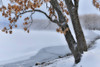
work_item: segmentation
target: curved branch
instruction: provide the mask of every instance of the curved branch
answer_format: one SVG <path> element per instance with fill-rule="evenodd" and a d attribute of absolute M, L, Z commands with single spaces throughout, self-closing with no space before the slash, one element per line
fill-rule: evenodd
<path fill-rule="evenodd" d="M 16 18 L 18 21 L 19 16 L 26 13 L 31 12 L 39 12 L 45 15 L 48 19 L 54 23 L 58 24 L 60 26 L 59 22 L 56 20 L 52 20 L 52 18 L 47 15 L 44 11 L 37 9 L 33 9 L 35 10 L 31 10 L 25 11 L 21 13 L 20 12 L 17 18 Z"/>
<path fill-rule="evenodd" d="M 45 15 L 50 21 L 54 22 L 54 20 L 52 20 L 52 18 L 47 15 L 44 11 L 35 9 L 34 11 L 37 12 L 39 12 Z"/>

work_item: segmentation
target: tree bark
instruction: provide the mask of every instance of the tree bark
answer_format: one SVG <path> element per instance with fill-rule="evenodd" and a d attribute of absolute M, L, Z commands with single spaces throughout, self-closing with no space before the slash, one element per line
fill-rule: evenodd
<path fill-rule="evenodd" d="M 72 22 L 76 36 L 78 49 L 80 52 L 81 53 L 83 53 L 83 51 L 87 51 L 87 47 L 85 38 L 80 24 L 78 13 L 78 6 L 76 6 L 73 4 L 71 0 L 65 0 L 66 6 L 67 4 L 68 11 L 69 11 Z M 77 4 L 78 5 L 78 3 L 74 3 Z"/>
<path fill-rule="evenodd" d="M 76 64 L 80 62 L 81 58 L 81 54 L 78 49 L 77 46 L 77 44 L 74 39 L 72 35 L 70 30 L 68 30 L 65 35 L 65 38 L 72 53 L 75 59 L 75 62 Z M 67 24 L 66 25 L 62 27 L 62 31 L 63 30 L 67 28 L 69 28 Z"/>
<path fill-rule="evenodd" d="M 72 22 L 76 36 L 78 47 L 79 51 L 82 53 L 84 52 L 82 51 L 87 51 L 87 47 L 85 38 L 81 27 L 79 19 L 77 10 L 73 10 L 73 14 L 72 12 L 71 15 L 70 14 L 72 21 Z"/>
<path fill-rule="evenodd" d="M 58 15 L 59 19 L 59 24 L 60 24 L 64 23 L 63 27 L 62 25 L 61 27 L 63 31 L 67 28 L 69 29 L 66 33 L 65 36 L 65 38 L 72 53 L 75 59 L 75 63 L 76 63 L 80 62 L 81 58 L 81 55 L 78 49 L 77 50 L 77 45 L 74 39 L 70 30 L 67 23 L 65 24 L 66 20 L 65 17 L 62 12 L 57 0 L 51 0 L 50 2 L 53 7 L 56 11 Z"/>

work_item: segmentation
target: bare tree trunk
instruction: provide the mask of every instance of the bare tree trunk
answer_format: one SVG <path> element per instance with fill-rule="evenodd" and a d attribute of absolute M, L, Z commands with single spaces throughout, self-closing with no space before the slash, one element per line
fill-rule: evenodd
<path fill-rule="evenodd" d="M 72 53 L 75 59 L 75 62 L 76 64 L 80 62 L 81 58 L 81 54 L 78 49 L 77 46 L 77 44 L 74 39 L 72 35 L 70 30 L 68 30 L 65 35 L 65 38 Z M 67 28 L 69 28 L 67 24 L 61 29 L 63 30 Z"/>
<path fill-rule="evenodd" d="M 72 12 L 71 15 L 70 14 L 72 21 L 72 22 L 76 36 L 78 47 L 79 51 L 82 53 L 84 52 L 82 51 L 87 51 L 87 47 L 85 38 L 81 27 L 78 15 L 77 10 L 73 10 L 73 14 Z"/>
<path fill-rule="evenodd" d="M 74 0 L 74 4 L 73 5 L 72 0 L 65 0 L 65 2 L 69 11 L 72 22 L 76 36 L 78 49 L 80 52 L 81 53 L 83 53 L 83 51 L 87 51 L 87 47 L 85 38 L 81 27 L 78 15 L 78 0 Z"/>
<path fill-rule="evenodd" d="M 76 63 L 80 62 L 81 58 L 81 54 L 77 48 L 77 45 L 72 35 L 70 30 L 68 30 L 65 35 L 65 38 L 72 53 L 75 59 L 75 63 Z M 66 22 L 66 21 L 65 17 L 60 9 L 60 7 L 57 1 L 58 0 L 51 0 L 50 2 L 53 7 L 56 11 L 58 15 L 59 19 L 59 23 L 61 24 Z M 69 29 L 68 24 L 65 24 L 62 26 L 61 27 L 63 31 L 67 28 Z"/>

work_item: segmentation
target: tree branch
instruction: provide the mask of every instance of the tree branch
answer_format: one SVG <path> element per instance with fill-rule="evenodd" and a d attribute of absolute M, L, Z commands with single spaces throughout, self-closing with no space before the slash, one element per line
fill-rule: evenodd
<path fill-rule="evenodd" d="M 57 0 L 50 0 L 50 3 L 56 11 L 58 15 L 60 24 L 66 21 L 66 20 L 61 10 L 61 8 Z"/>
<path fill-rule="evenodd" d="M 44 11 L 37 9 L 33 10 L 31 10 L 25 11 L 21 13 L 19 13 L 18 17 L 16 19 L 18 20 L 20 15 L 30 12 L 39 12 L 45 15 L 48 19 L 54 23 L 58 24 L 60 26 L 59 22 L 55 19 L 54 21 L 51 17 L 49 17 Z"/>

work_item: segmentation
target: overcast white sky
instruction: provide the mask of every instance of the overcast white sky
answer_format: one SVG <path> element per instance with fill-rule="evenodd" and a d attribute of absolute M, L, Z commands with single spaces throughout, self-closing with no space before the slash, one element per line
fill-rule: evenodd
<path fill-rule="evenodd" d="M 79 4 L 79 13 L 80 15 L 85 14 L 100 14 L 100 11 L 93 6 L 92 1 L 93 0 L 78 0 L 80 1 Z"/>

